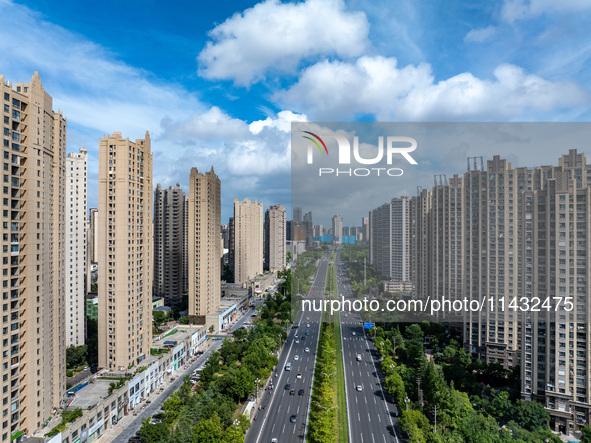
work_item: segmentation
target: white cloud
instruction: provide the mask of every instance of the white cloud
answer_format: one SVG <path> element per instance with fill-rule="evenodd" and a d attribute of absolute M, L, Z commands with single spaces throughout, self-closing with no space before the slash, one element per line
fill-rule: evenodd
<path fill-rule="evenodd" d="M 219 108 L 215 106 L 205 112 L 200 114 L 195 114 L 188 120 L 176 122 L 169 118 L 164 118 L 161 124 L 164 131 L 162 138 L 181 145 L 194 145 L 200 142 L 209 141 L 218 141 L 226 139 L 234 139 L 248 136 L 250 132 L 246 122 L 231 117 Z"/>
<path fill-rule="evenodd" d="M 201 75 L 209 79 L 228 79 L 239 85 L 249 85 L 264 78 L 267 71 L 288 72 L 297 67 L 301 59 L 318 55 L 337 55 L 341 57 L 359 56 L 368 45 L 369 24 L 364 13 L 346 11 L 343 0 L 309 0 L 299 3 L 281 3 L 277 0 L 267 0 L 231 17 L 210 32 L 213 42 L 208 42 L 199 57 Z"/>
<path fill-rule="evenodd" d="M 591 10 L 591 2 L 588 0 L 563 0 L 559 1 L 553 0 L 505 0 L 501 13 L 502 18 L 509 22 L 522 19 L 527 19 L 547 13 L 560 12 L 580 12 L 586 10 Z"/>
<path fill-rule="evenodd" d="M 463 73 L 436 83 L 429 64 L 410 65 L 398 69 L 396 58 L 374 57 L 361 57 L 354 64 L 337 61 L 333 62 L 325 61 L 314 65 L 303 71 L 298 82 L 288 89 L 275 94 L 275 98 L 285 106 L 306 109 L 308 116 L 318 121 L 349 119 L 359 115 L 371 115 L 380 121 L 403 120 L 452 120 L 456 119 L 485 120 L 506 119 L 526 116 L 526 112 L 530 111 L 534 113 L 555 111 L 563 107 L 575 107 L 589 102 L 589 94 L 579 86 L 568 82 L 552 82 L 535 75 L 526 73 L 517 66 L 505 64 L 498 66 L 493 73 L 494 79 L 480 79 L 469 73 Z"/>
<path fill-rule="evenodd" d="M 475 29 L 468 32 L 464 38 L 464 41 L 469 42 L 475 42 L 480 43 L 491 40 L 495 36 L 496 32 L 496 28 L 493 26 L 489 26 L 485 28 Z"/>
<path fill-rule="evenodd" d="M 308 120 L 305 115 L 293 113 L 292 111 L 282 111 L 278 113 L 278 118 L 274 119 L 268 116 L 267 119 L 252 122 L 249 126 L 250 130 L 253 134 L 259 134 L 265 127 L 276 128 L 284 132 L 289 132 L 291 128 L 291 122 L 304 122 Z"/>

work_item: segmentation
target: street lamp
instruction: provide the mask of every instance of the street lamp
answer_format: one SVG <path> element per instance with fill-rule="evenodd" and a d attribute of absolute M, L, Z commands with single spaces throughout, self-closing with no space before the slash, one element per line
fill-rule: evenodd
<path fill-rule="evenodd" d="M 325 407 L 319 404 L 318 406 L 328 412 L 329 411 L 332 409 L 336 408 L 336 406 L 335 406 L 328 408 Z"/>
<path fill-rule="evenodd" d="M 406 410 L 408 413 L 410 400 L 407 396 L 404 400 L 404 401 L 406 405 Z"/>
<path fill-rule="evenodd" d="M 260 379 L 257 378 L 255 381 L 256 385 L 256 397 L 258 401 L 258 397 L 259 387 Z"/>
<path fill-rule="evenodd" d="M 321 374 L 326 376 L 329 377 L 330 377 L 336 373 L 337 372 L 333 372 L 329 374 L 328 374 L 324 372 L 321 372 Z"/>

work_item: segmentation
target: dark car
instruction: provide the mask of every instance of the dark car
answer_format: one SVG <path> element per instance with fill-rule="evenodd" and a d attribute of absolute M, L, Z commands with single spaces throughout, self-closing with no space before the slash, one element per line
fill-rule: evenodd
<path fill-rule="evenodd" d="M 298 393 L 299 396 L 303 396 L 305 391 L 304 390 L 303 388 L 299 390 Z"/>
<path fill-rule="evenodd" d="M 291 387 L 291 385 L 290 384 L 286 384 L 285 386 L 285 390 L 289 390 Z"/>
<path fill-rule="evenodd" d="M 302 335 L 301 338 L 301 340 L 306 340 L 306 335 Z"/>
<path fill-rule="evenodd" d="M 295 423 L 297 419 L 297 415 L 293 414 L 295 415 L 293 415 L 290 417 L 290 421 L 291 423 Z"/>
<path fill-rule="evenodd" d="M 295 389 L 291 389 L 289 393 L 291 397 L 292 396 L 295 396 Z"/>

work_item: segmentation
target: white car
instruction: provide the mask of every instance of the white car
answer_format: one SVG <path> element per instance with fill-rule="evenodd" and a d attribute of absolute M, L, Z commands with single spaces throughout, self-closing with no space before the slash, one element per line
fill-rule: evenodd
<path fill-rule="evenodd" d="M 307 326 L 309 329 L 310 325 L 308 322 L 306 326 Z"/>
<path fill-rule="evenodd" d="M 354 336 L 357 334 L 354 332 L 352 332 L 352 335 Z"/>
<path fill-rule="evenodd" d="M 304 351 L 309 353 L 310 351 L 308 347 L 307 347 L 304 349 L 306 350 Z"/>
<path fill-rule="evenodd" d="M 356 390 L 358 391 L 362 391 L 362 386 L 360 385 L 356 385 Z"/>
<path fill-rule="evenodd" d="M 296 377 L 297 379 L 301 379 L 302 378 L 302 374 L 300 373 L 298 373 Z"/>
<path fill-rule="evenodd" d="M 296 344 L 300 343 L 299 339 L 296 339 L 295 342 Z"/>
<path fill-rule="evenodd" d="M 273 438 L 271 441 L 271 443 L 278 443 L 278 439 L 277 438 Z"/>
<path fill-rule="evenodd" d="M 299 356 L 297 355 L 295 355 L 294 358 L 295 361 L 298 361 L 299 360 Z"/>

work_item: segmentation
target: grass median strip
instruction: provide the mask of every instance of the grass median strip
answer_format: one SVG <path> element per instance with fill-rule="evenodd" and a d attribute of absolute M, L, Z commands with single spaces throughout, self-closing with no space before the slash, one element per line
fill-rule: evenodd
<path fill-rule="evenodd" d="M 344 372 L 342 352 L 340 322 L 335 322 L 335 332 L 337 371 L 337 389 L 338 411 L 338 419 L 339 441 L 342 442 L 348 442 L 349 440 L 348 430 L 346 397 L 344 381 Z"/>

